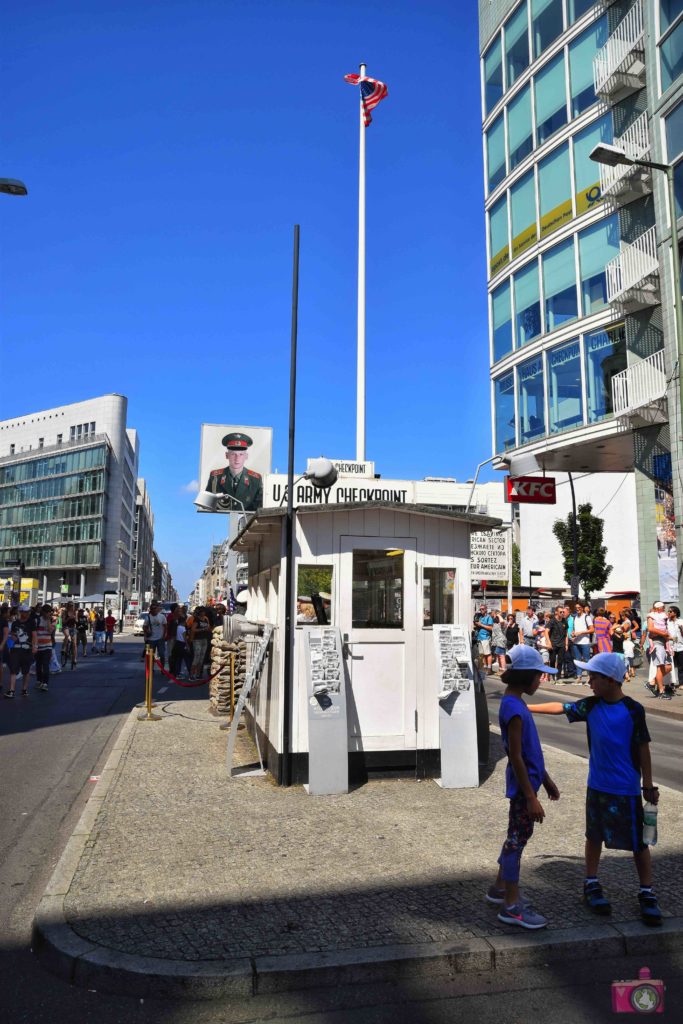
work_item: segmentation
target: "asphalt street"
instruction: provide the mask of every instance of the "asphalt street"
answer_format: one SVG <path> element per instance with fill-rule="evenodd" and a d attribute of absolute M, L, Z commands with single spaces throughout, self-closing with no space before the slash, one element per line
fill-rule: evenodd
<path fill-rule="evenodd" d="M 651 748 L 654 774 L 657 783 L 668 786 L 679 791 L 683 791 L 683 774 L 681 770 L 680 744 L 683 737 L 683 721 L 671 720 L 649 714 L 647 722 L 652 741 Z M 547 716 L 538 715 L 535 720 L 542 742 L 588 759 L 585 727 L 579 723 L 569 724 L 564 716 Z M 498 705 L 505 686 L 495 678 L 488 677 L 485 683 L 488 701 L 489 721 L 494 725 L 498 725 Z M 533 699 L 535 704 L 574 699 L 562 695 L 561 690 L 558 695 L 538 690 Z M 648 695 L 644 689 L 642 701 L 647 713 Z M 683 706 L 683 696 L 676 696 L 675 700 Z M 593 692 L 585 687 L 585 696 L 590 696 Z"/>

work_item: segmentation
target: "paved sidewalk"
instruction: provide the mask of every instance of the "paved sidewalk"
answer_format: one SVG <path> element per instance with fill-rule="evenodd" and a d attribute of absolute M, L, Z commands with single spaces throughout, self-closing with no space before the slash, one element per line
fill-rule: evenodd
<path fill-rule="evenodd" d="M 657 890 L 668 919 L 662 929 L 644 929 L 638 918 L 635 872 L 629 854 L 606 853 L 601 876 L 615 905 L 611 919 L 594 918 L 580 903 L 586 760 L 552 748 L 547 750 L 548 768 L 563 793 L 560 804 L 546 803 L 547 821 L 536 829 L 523 860 L 523 889 L 550 921 L 548 930 L 537 933 L 511 933 L 482 898 L 493 877 L 506 822 L 502 752 L 498 736 L 493 733 L 491 759 L 478 790 L 443 791 L 431 781 L 384 777 L 338 798 L 310 798 L 301 787 L 279 790 L 270 778 L 229 779 L 225 765 L 226 736 L 202 700 L 164 704 L 160 723 L 139 722 L 133 711 L 57 868 L 36 916 L 35 947 L 50 968 L 87 987 L 138 994 L 204 997 L 392 977 L 392 972 L 438 973 L 548 962 L 567 956 L 606 956 L 679 944 L 683 922 L 683 896 L 676 876 L 683 839 L 683 794 L 662 790 L 660 840 L 655 852 Z M 237 762 L 252 763 L 256 755 L 246 735 L 239 735 Z"/>

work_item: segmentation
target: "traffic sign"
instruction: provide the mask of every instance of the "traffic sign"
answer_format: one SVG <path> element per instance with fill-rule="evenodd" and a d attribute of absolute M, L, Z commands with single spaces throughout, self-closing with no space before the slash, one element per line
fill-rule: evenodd
<path fill-rule="evenodd" d="M 523 476 L 518 477 L 506 476 L 506 498 L 508 502 L 541 504 L 556 504 L 556 483 L 555 478 Z"/>

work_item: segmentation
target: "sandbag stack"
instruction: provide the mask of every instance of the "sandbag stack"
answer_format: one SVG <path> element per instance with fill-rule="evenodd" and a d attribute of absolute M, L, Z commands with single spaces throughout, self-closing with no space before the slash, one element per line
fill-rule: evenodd
<path fill-rule="evenodd" d="M 214 628 L 211 643 L 211 674 L 217 673 L 211 681 L 210 686 L 210 710 L 215 714 L 230 715 L 230 655 L 235 654 L 235 703 L 237 702 L 246 674 L 247 646 L 243 640 L 237 641 L 229 641 L 224 638 L 223 626 Z"/>

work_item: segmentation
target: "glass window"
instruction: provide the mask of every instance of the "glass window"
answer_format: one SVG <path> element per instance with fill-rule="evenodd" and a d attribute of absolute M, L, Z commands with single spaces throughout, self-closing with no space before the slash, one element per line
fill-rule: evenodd
<path fill-rule="evenodd" d="M 619 232 L 617 215 L 614 215 L 586 229 L 579 234 L 579 253 L 582 301 L 583 316 L 597 312 L 607 305 L 607 296 L 605 266 L 608 261 L 619 253 Z"/>
<path fill-rule="evenodd" d="M 329 624 L 332 620 L 331 604 L 333 567 L 329 565 L 299 565 L 297 575 L 297 625 L 307 625 Z"/>
<path fill-rule="evenodd" d="M 573 137 L 574 157 L 574 185 L 577 217 L 595 207 L 602 199 L 599 176 L 599 165 L 589 157 L 591 152 L 598 143 L 613 143 L 612 119 L 610 114 L 607 114 Z"/>
<path fill-rule="evenodd" d="M 612 390 L 612 378 L 626 368 L 626 351 L 625 332 L 623 324 L 615 327 L 589 334 L 585 338 L 586 376 L 588 415 L 589 423 L 598 422 L 613 413 Z"/>
<path fill-rule="evenodd" d="M 666 91 L 683 73 L 683 19 L 671 32 L 661 44 L 660 49 L 661 76 L 662 82 L 662 92 Z"/>
<path fill-rule="evenodd" d="M 423 572 L 423 625 L 428 626 L 454 623 L 454 600 L 456 573 L 455 569 L 425 568 Z"/>
<path fill-rule="evenodd" d="M 580 348 L 579 341 L 575 340 L 566 345 L 550 350 L 547 356 L 549 414 L 549 432 L 555 433 L 581 425 L 583 421 Z"/>
<path fill-rule="evenodd" d="M 522 364 L 518 367 L 519 393 L 520 443 L 528 442 L 543 435 L 545 430 L 544 394 L 543 371 L 543 360 L 541 355 Z"/>
<path fill-rule="evenodd" d="M 505 139 L 503 117 L 502 113 L 492 125 L 486 134 L 487 163 L 488 173 L 488 187 L 490 192 L 503 180 L 506 174 L 505 155 Z"/>
<path fill-rule="evenodd" d="M 567 123 L 565 70 L 564 69 L 564 53 L 560 53 L 557 57 L 544 67 L 534 78 L 534 90 L 536 113 L 537 143 L 539 146 Z"/>
<path fill-rule="evenodd" d="M 531 107 L 531 94 L 530 87 L 528 84 L 507 107 L 508 125 L 508 148 L 511 170 L 533 151 L 533 137 Z"/>
<path fill-rule="evenodd" d="M 384 550 L 354 550 L 352 558 L 353 564 L 352 591 L 352 623 L 354 628 L 403 628 L 403 574 L 404 552 L 396 549 Z"/>
<path fill-rule="evenodd" d="M 534 172 L 530 171 L 512 186 L 510 193 L 512 232 L 512 255 L 513 259 L 532 245 L 537 241 L 536 206 Z"/>
<path fill-rule="evenodd" d="M 603 17 L 594 23 L 569 45 L 570 88 L 572 117 L 576 117 L 598 100 L 594 90 L 593 71 L 593 59 L 596 53 L 607 42 L 607 20 Z"/>
<path fill-rule="evenodd" d="M 568 16 L 569 24 L 573 24 L 578 19 L 589 10 L 595 6 L 595 0 L 568 0 Z"/>
<path fill-rule="evenodd" d="M 545 237 L 558 229 L 573 218 L 571 191 L 571 181 L 568 143 L 565 143 L 539 163 L 539 183 L 540 229 L 541 237 Z"/>
<path fill-rule="evenodd" d="M 516 443 L 515 430 L 514 372 L 510 372 L 494 381 L 495 427 L 495 436 L 496 452 L 502 452 L 515 447 Z"/>
<path fill-rule="evenodd" d="M 683 103 L 680 103 L 665 119 L 667 154 L 668 160 L 675 164 L 674 175 L 674 184 L 676 200 L 676 218 L 683 216 L 683 159 L 679 159 L 683 154 Z"/>
<path fill-rule="evenodd" d="M 683 0 L 660 0 L 660 26 L 662 33 L 668 28 L 683 11 Z"/>
<path fill-rule="evenodd" d="M 505 47 L 507 78 L 507 88 L 511 86 L 529 65 L 528 18 L 527 4 L 526 0 L 509 19 L 505 24 Z"/>
<path fill-rule="evenodd" d="M 563 32 L 563 21 L 562 0 L 531 0 L 531 14 L 534 58 L 539 57 L 544 50 Z"/>
<path fill-rule="evenodd" d="M 545 302 L 545 331 L 552 331 L 563 324 L 576 318 L 578 314 L 574 244 L 573 237 L 550 250 L 543 257 L 543 275 Z"/>
<path fill-rule="evenodd" d="M 492 293 L 493 358 L 494 363 L 512 351 L 511 289 L 509 279 Z"/>
<path fill-rule="evenodd" d="M 507 194 L 504 194 L 491 208 L 489 215 L 490 270 L 491 278 L 502 269 L 509 261 L 508 230 L 508 215 Z"/>
<path fill-rule="evenodd" d="M 503 70 L 501 37 L 499 33 L 496 40 L 492 43 L 484 56 L 484 80 L 485 112 L 487 116 L 503 95 Z"/>
<path fill-rule="evenodd" d="M 516 332 L 516 343 L 519 348 L 541 334 L 541 322 L 539 280 L 537 260 L 535 260 L 514 276 L 514 288 Z"/>

